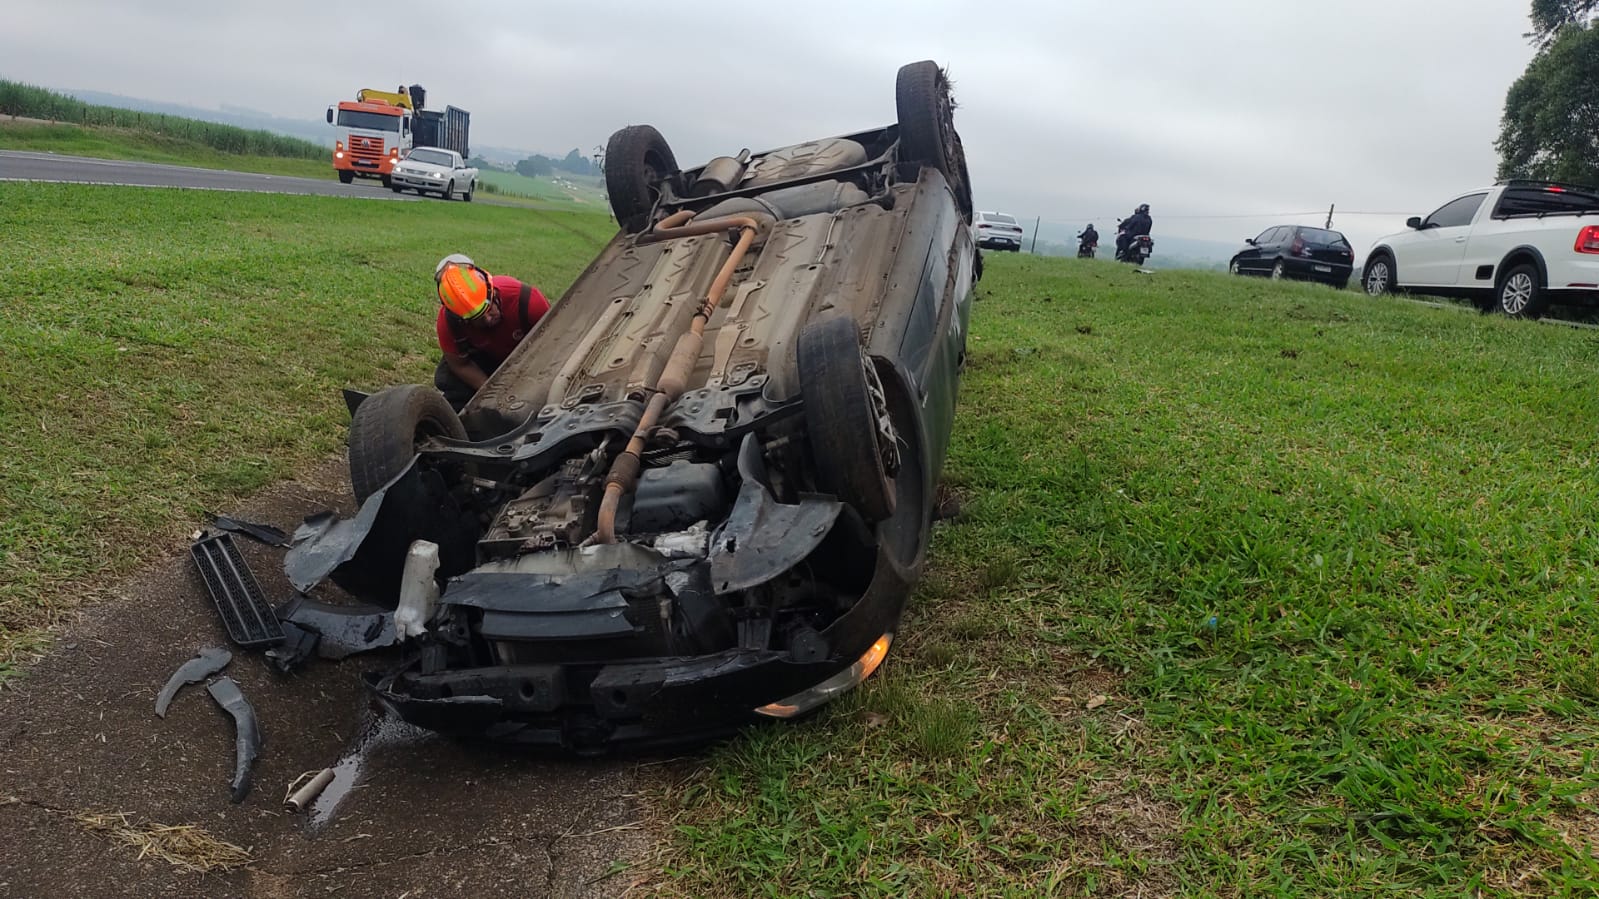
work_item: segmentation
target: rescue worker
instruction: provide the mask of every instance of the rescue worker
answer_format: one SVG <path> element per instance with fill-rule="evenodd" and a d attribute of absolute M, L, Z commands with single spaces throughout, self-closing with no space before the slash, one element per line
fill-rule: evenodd
<path fill-rule="evenodd" d="M 509 276 L 492 276 L 463 254 L 453 254 L 440 261 L 435 270 L 436 291 L 441 306 L 436 321 L 436 334 L 443 356 L 435 372 L 435 385 L 454 409 L 458 412 L 549 310 L 549 302 L 537 288 Z"/>

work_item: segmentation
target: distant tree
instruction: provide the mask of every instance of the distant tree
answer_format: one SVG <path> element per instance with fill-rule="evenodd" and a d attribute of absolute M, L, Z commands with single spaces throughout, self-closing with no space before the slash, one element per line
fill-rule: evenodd
<path fill-rule="evenodd" d="M 1522 177 L 1599 185 L 1599 107 L 1591 99 L 1599 90 L 1599 29 L 1578 23 L 1562 27 L 1552 41 L 1537 54 L 1521 77 L 1508 90 L 1497 148 L 1500 155 L 1499 178 Z M 1599 0 L 1566 6 L 1599 7 Z"/>
<path fill-rule="evenodd" d="M 551 174 L 552 170 L 551 160 L 541 155 L 534 155 L 516 163 L 515 169 L 517 173 L 530 177 L 537 177 Z"/>
<path fill-rule="evenodd" d="M 1547 47 L 1553 42 L 1559 31 L 1567 26 L 1587 26 L 1599 12 L 1599 0 L 1532 0 L 1530 17 L 1533 25 L 1533 31 L 1527 35 L 1540 47 Z"/>
<path fill-rule="evenodd" d="M 556 163 L 557 167 L 572 174 L 589 175 L 592 171 L 592 162 L 581 154 L 577 148 L 573 148 L 563 159 Z"/>

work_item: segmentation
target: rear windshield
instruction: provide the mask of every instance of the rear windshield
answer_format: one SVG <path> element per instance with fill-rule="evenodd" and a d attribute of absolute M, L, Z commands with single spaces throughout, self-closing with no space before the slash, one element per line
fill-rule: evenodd
<path fill-rule="evenodd" d="M 1329 230 L 1305 227 L 1299 229 L 1299 236 L 1308 243 L 1312 243 L 1336 246 L 1348 246 L 1347 240 L 1341 233 Z"/>
<path fill-rule="evenodd" d="M 1599 213 L 1599 192 L 1584 188 L 1542 185 L 1538 186 L 1514 186 L 1506 189 L 1494 211 L 1494 218 L 1530 215 Z"/>
<path fill-rule="evenodd" d="M 1013 225 L 1017 224 L 1016 220 L 1013 216 L 1005 214 L 996 214 L 983 215 L 984 220 L 1005 224 Z"/>

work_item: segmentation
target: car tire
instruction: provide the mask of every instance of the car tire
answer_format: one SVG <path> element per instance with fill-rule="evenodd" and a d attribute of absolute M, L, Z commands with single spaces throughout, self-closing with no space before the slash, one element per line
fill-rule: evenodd
<path fill-rule="evenodd" d="M 339 170 L 337 173 L 337 177 L 342 184 L 349 184 L 353 182 L 354 178 L 354 172 L 347 170 Z"/>
<path fill-rule="evenodd" d="M 1365 294 L 1374 297 L 1393 293 L 1397 290 L 1396 269 L 1392 256 L 1385 254 L 1378 254 L 1368 259 L 1362 273 L 1362 284 Z"/>
<path fill-rule="evenodd" d="M 650 224 L 649 217 L 660 197 L 659 183 L 679 170 L 673 151 L 658 130 L 648 125 L 630 125 L 614 133 L 607 142 L 604 161 L 606 187 L 612 211 L 620 227 L 628 233 L 639 233 Z"/>
<path fill-rule="evenodd" d="M 1496 286 L 1493 306 L 1494 310 L 1511 317 L 1522 318 L 1539 318 L 1547 306 L 1547 296 L 1537 267 L 1527 262 L 1513 267 L 1503 274 Z"/>
<path fill-rule="evenodd" d="M 441 393 L 434 389 L 418 385 L 403 385 L 388 388 L 371 395 L 361 402 L 352 418 L 347 444 L 351 486 L 357 502 L 362 503 L 411 464 L 418 441 L 436 436 L 466 439 L 464 427 Z"/>
<path fill-rule="evenodd" d="M 399 185 L 395 184 L 391 184 L 390 188 L 395 194 L 399 194 L 403 192 L 403 188 Z"/>
<path fill-rule="evenodd" d="M 963 146 L 953 124 L 954 103 L 946 73 L 933 61 L 926 60 L 902 66 L 897 74 L 896 101 L 899 130 L 899 162 L 929 166 L 938 169 L 949 183 L 966 222 L 972 218 L 972 203 Z"/>
<path fill-rule="evenodd" d="M 472 202 L 474 191 L 475 193 L 475 181 L 468 184 L 468 186 L 462 197 L 463 201 L 468 203 Z"/>
<path fill-rule="evenodd" d="M 896 492 L 892 459 L 897 457 L 898 445 L 884 446 L 887 415 L 883 390 L 873 366 L 863 353 L 857 324 L 848 316 L 832 316 L 807 324 L 797 342 L 797 366 L 807 425 L 807 440 L 812 450 L 819 486 L 851 506 L 868 522 L 883 521 L 894 513 Z"/>
<path fill-rule="evenodd" d="M 1229 263 L 1228 271 L 1231 276 L 1242 276 L 1243 273 L 1237 258 L 1233 258 Z"/>
<path fill-rule="evenodd" d="M 447 182 L 447 184 L 444 190 L 440 195 L 443 200 L 447 202 L 453 200 L 455 188 L 453 180 Z"/>
<path fill-rule="evenodd" d="M 380 178 L 380 182 L 383 187 L 392 187 L 392 177 L 389 175 L 382 175 Z"/>
<path fill-rule="evenodd" d="M 1271 280 L 1278 281 L 1283 280 L 1286 275 L 1286 270 L 1284 260 L 1278 259 L 1274 263 L 1270 273 Z"/>
<path fill-rule="evenodd" d="M 1328 282 L 1329 286 L 1341 291 L 1349 289 L 1350 278 L 1346 277 L 1345 279 Z"/>

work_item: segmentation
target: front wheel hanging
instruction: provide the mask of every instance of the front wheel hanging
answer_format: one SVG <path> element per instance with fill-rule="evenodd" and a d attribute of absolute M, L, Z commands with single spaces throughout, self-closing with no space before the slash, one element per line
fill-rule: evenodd
<path fill-rule="evenodd" d="M 834 316 L 809 324 L 800 335 L 797 347 L 797 362 L 805 411 L 807 440 L 811 448 L 819 486 L 855 508 L 869 523 L 887 519 L 894 513 L 896 493 L 894 479 L 899 467 L 898 438 L 890 418 L 885 393 L 875 368 L 863 353 L 855 321 L 843 316 Z"/>

